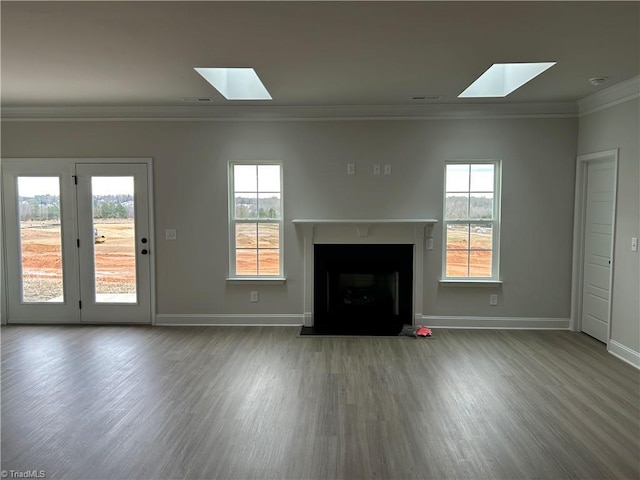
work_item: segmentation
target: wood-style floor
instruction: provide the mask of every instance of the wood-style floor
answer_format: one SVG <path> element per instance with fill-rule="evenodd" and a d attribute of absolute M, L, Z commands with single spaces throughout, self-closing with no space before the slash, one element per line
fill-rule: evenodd
<path fill-rule="evenodd" d="M 494 479 L 638 479 L 640 475 L 640 372 L 607 353 L 603 345 L 585 335 L 563 331 L 494 331 L 435 330 L 432 339 L 298 337 L 299 327 L 119 327 L 11 326 L 2 328 L 1 468 L 11 477 L 26 470 L 46 473 L 46 479 L 309 479 L 313 478 L 372 479 Z"/>

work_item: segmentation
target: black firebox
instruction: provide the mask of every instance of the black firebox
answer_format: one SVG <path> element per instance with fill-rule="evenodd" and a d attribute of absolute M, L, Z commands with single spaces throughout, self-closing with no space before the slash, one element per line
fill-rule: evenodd
<path fill-rule="evenodd" d="M 316 244 L 314 252 L 314 329 L 317 333 L 338 334 L 350 334 L 397 335 L 405 324 L 412 324 L 413 270 L 413 245 L 407 244 Z"/>

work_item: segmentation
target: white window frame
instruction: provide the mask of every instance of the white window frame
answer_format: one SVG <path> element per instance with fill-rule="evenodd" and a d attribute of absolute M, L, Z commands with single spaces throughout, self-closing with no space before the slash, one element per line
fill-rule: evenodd
<path fill-rule="evenodd" d="M 500 279 L 500 238 L 501 216 L 502 178 L 502 164 L 501 160 L 490 159 L 492 160 L 449 160 L 445 161 L 443 191 L 443 219 L 442 274 L 440 283 L 454 285 L 493 285 L 502 283 Z M 446 219 L 446 199 L 447 195 L 446 180 L 447 165 L 465 165 L 494 164 L 493 205 L 493 216 L 492 220 L 470 218 L 468 214 L 466 219 Z M 453 276 L 449 277 L 446 272 L 447 262 L 447 226 L 454 224 L 470 225 L 480 223 L 491 224 L 492 230 L 492 254 L 491 277 Z"/>
<path fill-rule="evenodd" d="M 283 237 L 284 217 L 283 172 L 283 166 L 282 162 L 274 161 L 233 161 L 228 163 L 228 220 L 229 242 L 229 272 L 228 281 L 282 282 L 285 280 L 284 271 L 284 241 Z M 280 167 L 280 218 L 276 219 L 266 218 L 247 218 L 237 219 L 235 216 L 235 209 L 234 166 L 261 166 L 263 165 L 276 165 Z M 264 223 L 277 224 L 279 228 L 279 274 L 240 275 L 236 271 L 236 250 L 235 225 L 241 223 Z"/>

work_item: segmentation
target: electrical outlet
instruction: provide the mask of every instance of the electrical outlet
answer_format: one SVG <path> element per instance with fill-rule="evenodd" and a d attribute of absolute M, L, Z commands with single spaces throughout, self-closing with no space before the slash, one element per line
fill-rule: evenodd
<path fill-rule="evenodd" d="M 259 295 L 258 291 L 251 291 L 250 297 L 250 301 L 254 303 L 259 301 Z"/>
<path fill-rule="evenodd" d="M 166 229 L 165 232 L 165 239 L 168 240 L 176 240 L 177 238 L 177 233 L 176 229 Z"/>
<path fill-rule="evenodd" d="M 391 168 L 391 164 L 385 164 L 384 167 L 384 175 L 391 175 L 392 170 Z"/>
<path fill-rule="evenodd" d="M 373 175 L 380 175 L 381 173 L 381 168 L 380 164 L 374 164 L 373 167 Z"/>
<path fill-rule="evenodd" d="M 490 295 L 489 304 L 491 306 L 497 306 L 498 304 L 498 295 L 496 294 L 492 294 Z"/>

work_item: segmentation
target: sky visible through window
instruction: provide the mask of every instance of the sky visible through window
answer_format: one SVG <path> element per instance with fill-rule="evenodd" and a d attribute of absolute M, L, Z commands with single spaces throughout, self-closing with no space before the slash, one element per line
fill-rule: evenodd
<path fill-rule="evenodd" d="M 57 195 L 59 191 L 59 177 L 55 176 L 44 177 L 34 176 L 20 176 L 18 179 L 18 189 L 20 197 L 33 197 L 36 195 Z M 93 182 L 92 189 L 94 195 L 110 195 L 131 194 L 132 190 L 131 177 L 106 177 L 102 176 L 99 182 Z"/>

